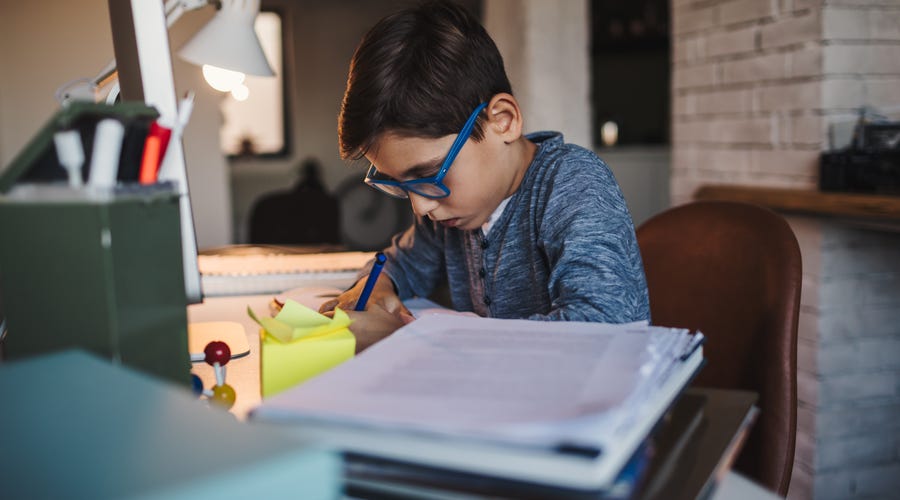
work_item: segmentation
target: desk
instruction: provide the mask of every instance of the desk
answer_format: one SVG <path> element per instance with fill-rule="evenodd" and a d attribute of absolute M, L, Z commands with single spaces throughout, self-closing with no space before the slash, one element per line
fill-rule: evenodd
<path fill-rule="evenodd" d="M 672 421 L 662 429 L 657 439 L 661 443 L 659 453 L 652 461 L 647 482 L 639 498 L 667 500 L 702 498 L 711 494 L 717 483 L 730 469 L 748 433 L 757 412 L 754 406 L 757 394 L 743 391 L 689 388 L 676 404 L 670 414 Z M 699 414 L 684 410 L 692 398 L 700 398 L 702 404 Z"/>
<path fill-rule="evenodd" d="M 238 419 L 245 420 L 250 411 L 261 403 L 260 388 L 259 326 L 249 317 L 246 311 L 248 306 L 261 316 L 270 316 L 269 304 L 272 299 L 272 294 L 206 298 L 202 303 L 188 306 L 188 322 L 221 321 L 231 321 L 239 323 L 245 328 L 250 349 L 250 354 L 241 358 L 233 359 L 226 365 L 226 382 L 234 388 L 236 394 L 235 403 L 231 411 Z M 199 376 L 207 388 L 215 385 L 215 375 L 212 367 L 201 361 L 193 364 L 193 372 Z"/>
<path fill-rule="evenodd" d="M 708 496 L 713 490 L 716 482 L 728 472 L 755 415 L 756 394 L 739 391 L 689 388 L 675 405 L 658 438 L 659 449 L 651 461 L 648 477 L 638 497 L 649 499 L 686 499 Z M 251 351 L 247 357 L 232 360 L 228 365 L 227 382 L 233 386 L 237 394 L 236 404 L 231 411 L 240 419 L 245 419 L 249 411 L 260 403 L 259 386 L 259 349 L 258 326 L 245 314 L 248 306 L 262 314 L 268 313 L 270 295 L 219 297 L 207 299 L 201 304 L 188 306 L 189 321 L 236 321 L 245 326 Z M 212 369 L 204 363 L 194 363 L 194 371 L 203 379 L 205 387 L 215 381 Z M 351 480 L 347 492 L 354 496 L 371 496 L 375 491 L 353 485 Z M 466 492 L 465 484 L 460 484 L 457 491 Z M 535 498 L 546 497 L 539 492 Z M 480 493 L 503 493 L 502 491 Z"/>

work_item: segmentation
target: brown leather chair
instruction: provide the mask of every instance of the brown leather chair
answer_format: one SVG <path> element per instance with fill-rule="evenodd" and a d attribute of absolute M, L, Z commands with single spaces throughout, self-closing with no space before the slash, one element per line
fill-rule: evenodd
<path fill-rule="evenodd" d="M 692 385 L 706 387 L 749 390 L 759 393 L 760 414 L 735 465 L 736 469 L 782 496 L 786 495 L 791 477 L 795 447 L 797 408 L 797 376 L 796 353 L 802 267 L 799 246 L 792 231 L 784 219 L 768 209 L 744 203 L 701 201 L 672 208 L 648 220 L 636 230 L 648 282 L 652 322 L 657 325 L 701 330 L 708 337 L 704 349 L 707 362 Z"/>

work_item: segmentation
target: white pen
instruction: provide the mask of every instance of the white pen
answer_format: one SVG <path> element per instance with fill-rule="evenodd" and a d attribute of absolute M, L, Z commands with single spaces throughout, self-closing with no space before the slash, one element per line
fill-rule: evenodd
<path fill-rule="evenodd" d="M 116 185 L 122 142 L 124 135 L 124 126 L 119 120 L 107 118 L 98 122 L 95 132 L 88 182 L 90 186 L 101 187 L 112 187 Z"/>
<path fill-rule="evenodd" d="M 54 142 L 58 159 L 63 168 L 67 171 L 69 185 L 74 188 L 83 186 L 82 169 L 85 157 L 80 135 L 78 131 L 74 130 L 58 131 L 54 135 Z"/>
<path fill-rule="evenodd" d="M 174 131 L 180 136 L 186 127 L 192 112 L 194 100 L 194 95 L 193 91 L 188 91 L 184 99 L 182 99 L 179 105 L 177 122 L 176 122 Z"/>

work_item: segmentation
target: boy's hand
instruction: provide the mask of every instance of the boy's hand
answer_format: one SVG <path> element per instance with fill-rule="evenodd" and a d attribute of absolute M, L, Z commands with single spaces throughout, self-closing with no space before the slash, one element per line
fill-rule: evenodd
<path fill-rule="evenodd" d="M 362 351 L 393 333 L 397 329 L 414 320 L 412 316 L 406 313 L 393 314 L 375 304 L 371 304 L 366 311 L 347 311 L 348 316 L 353 320 L 349 328 L 356 338 L 356 355 Z M 324 314 L 329 317 L 333 315 L 333 310 Z"/>
<path fill-rule="evenodd" d="M 388 312 L 397 316 L 404 314 L 411 317 L 412 315 L 402 302 L 395 292 L 392 282 L 388 276 L 381 274 L 372 290 L 366 305 L 366 311 L 375 305 Z M 365 279 L 361 279 L 350 289 L 337 297 L 322 304 L 319 309 L 319 313 L 332 312 L 336 306 L 347 312 L 353 312 L 358 299 L 365 285 Z"/>

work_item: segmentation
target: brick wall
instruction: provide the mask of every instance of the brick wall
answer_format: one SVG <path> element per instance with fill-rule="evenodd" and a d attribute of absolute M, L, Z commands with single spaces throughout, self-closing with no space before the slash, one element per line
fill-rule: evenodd
<path fill-rule="evenodd" d="M 831 147 L 843 147 L 848 141 L 860 106 L 869 106 L 882 113 L 900 120 L 900 0 L 835 0 L 828 2 L 822 10 L 822 72 L 821 93 L 823 118 L 828 127 Z"/>
<path fill-rule="evenodd" d="M 847 145 L 860 106 L 867 106 L 900 120 L 900 0 L 672 0 L 673 41 L 671 198 L 674 205 L 690 201 L 696 189 L 703 184 L 720 183 L 816 189 L 818 181 L 819 152 Z M 900 485 L 900 237 L 839 221 L 791 216 L 790 221 L 802 248 L 804 271 L 798 350 L 798 431 L 795 464 L 789 498 L 897 498 Z"/>
<path fill-rule="evenodd" d="M 823 9 L 814 2 L 765 0 L 698 1 L 674 0 L 672 8 L 673 32 L 673 107 L 672 132 L 673 154 L 671 191 L 673 203 L 689 201 L 697 187 L 709 183 L 730 183 L 792 187 L 813 187 L 817 183 L 816 164 L 825 136 L 821 106 L 821 78 L 823 62 L 821 32 Z"/>
<path fill-rule="evenodd" d="M 821 218 L 791 216 L 789 221 L 803 249 L 804 271 L 798 351 L 798 431 L 794 470 L 789 498 L 845 499 L 860 498 L 896 498 L 900 487 L 900 292 L 900 234 L 837 223 Z"/>

